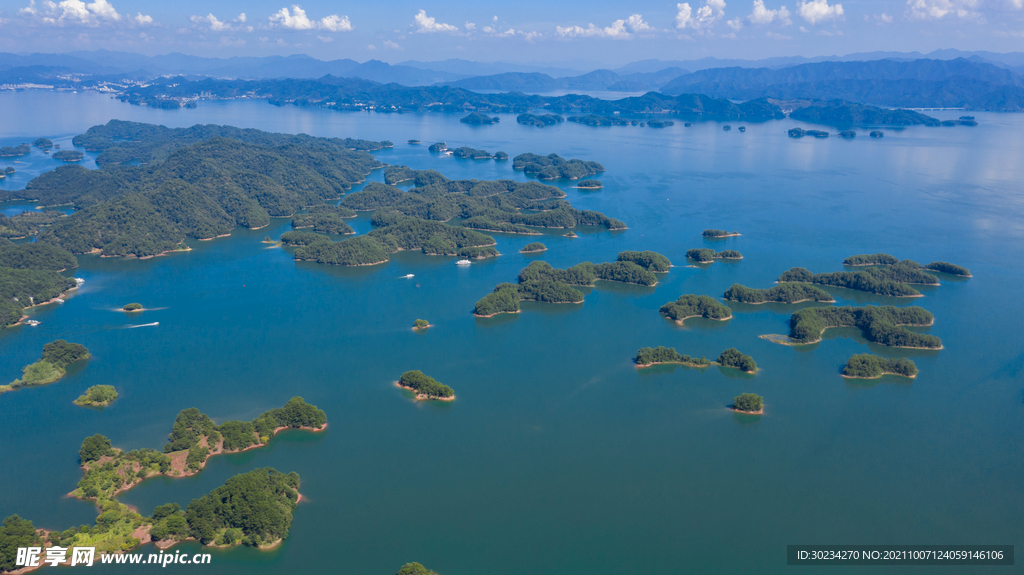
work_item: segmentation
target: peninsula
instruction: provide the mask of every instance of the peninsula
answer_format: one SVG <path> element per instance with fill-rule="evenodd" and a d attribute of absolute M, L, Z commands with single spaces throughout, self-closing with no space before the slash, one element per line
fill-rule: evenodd
<path fill-rule="evenodd" d="M 441 383 L 417 370 L 404 372 L 397 384 L 400 387 L 414 391 L 416 394 L 416 400 L 432 400 L 451 401 L 455 399 L 455 394 L 451 387 Z"/>
<path fill-rule="evenodd" d="M 943 348 L 940 338 L 907 330 L 904 326 L 931 326 L 935 321 L 931 313 L 917 306 L 903 308 L 892 306 L 866 306 L 864 307 L 830 307 L 808 308 L 795 312 L 790 318 L 790 333 L 788 337 L 769 334 L 760 336 L 765 339 L 786 345 L 800 345 L 817 343 L 826 329 L 836 327 L 858 327 L 868 341 L 882 345 L 905 348 L 938 350 Z"/>
<path fill-rule="evenodd" d="M 597 162 L 574 159 L 567 160 L 554 153 L 544 156 L 531 153 L 524 153 L 513 157 L 513 170 L 523 170 L 525 174 L 532 174 L 543 180 L 568 179 L 579 179 L 605 171 L 604 166 Z"/>
<path fill-rule="evenodd" d="M 727 307 L 711 297 L 704 295 L 687 294 L 681 296 L 674 302 L 667 303 L 660 308 L 660 314 L 682 326 L 685 320 L 694 317 L 702 317 L 720 321 L 724 321 L 732 318 L 731 310 Z"/>
<path fill-rule="evenodd" d="M 689 249 L 686 254 L 687 258 L 691 259 L 699 263 L 713 263 L 717 259 L 733 259 L 737 260 L 743 258 L 739 251 L 731 250 L 725 250 L 718 252 L 714 250 L 706 248 Z"/>
<path fill-rule="evenodd" d="M 87 359 L 91 357 L 85 346 L 60 339 L 44 345 L 41 359 L 23 368 L 22 378 L 18 379 L 7 385 L 0 385 L 0 394 L 24 387 L 42 386 L 57 381 L 66 375 L 66 367 L 74 362 Z"/>
<path fill-rule="evenodd" d="M 896 375 L 913 379 L 917 376 L 918 370 L 914 362 L 906 358 L 888 359 L 870 354 L 859 354 L 851 356 L 843 370 L 842 376 L 847 378 L 868 379 L 877 379 L 887 374 Z"/>

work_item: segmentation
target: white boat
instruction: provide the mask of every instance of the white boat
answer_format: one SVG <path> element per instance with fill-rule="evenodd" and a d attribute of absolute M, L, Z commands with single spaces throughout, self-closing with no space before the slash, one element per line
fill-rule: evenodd
<path fill-rule="evenodd" d="M 471 265 L 471 261 L 467 259 L 461 259 L 456 262 L 456 265 L 464 266 Z"/>
<path fill-rule="evenodd" d="M 405 279 L 412 278 L 414 277 L 414 274 L 410 274 L 412 273 L 406 275 L 404 276 L 400 276 Z"/>
<path fill-rule="evenodd" d="M 39 325 L 40 323 L 39 321 L 35 320 L 26 320 L 25 323 L 30 326 L 34 327 Z"/>

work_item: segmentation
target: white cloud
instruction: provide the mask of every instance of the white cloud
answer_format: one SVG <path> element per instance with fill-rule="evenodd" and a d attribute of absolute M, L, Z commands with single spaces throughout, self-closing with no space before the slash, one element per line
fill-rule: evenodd
<path fill-rule="evenodd" d="M 112 25 L 122 21 L 123 17 L 107 0 L 95 0 L 89 3 L 79 0 L 64 0 L 58 4 L 50 0 L 46 0 L 37 7 L 34 0 L 30 0 L 30 5 L 18 10 L 20 14 L 41 24 L 58 26 L 75 25 L 95 27 L 103 25 Z M 153 24 L 153 20 L 151 16 L 139 13 L 134 17 L 128 17 L 123 19 L 129 26 Z"/>
<path fill-rule="evenodd" d="M 530 31 L 532 32 L 524 33 L 524 39 L 528 42 L 532 43 L 538 38 L 542 36 L 541 32 L 534 31 Z"/>
<path fill-rule="evenodd" d="M 211 13 L 206 16 L 198 16 L 194 15 L 190 17 L 190 21 L 197 26 L 208 26 L 209 31 L 229 31 L 242 30 L 251 32 L 254 29 L 250 26 L 243 25 L 246 19 L 244 13 L 240 14 L 237 19 L 226 21 L 221 21 Z"/>
<path fill-rule="evenodd" d="M 376 50 L 376 48 L 373 44 L 369 44 L 366 48 L 368 50 Z"/>
<path fill-rule="evenodd" d="M 941 19 L 948 15 L 956 16 L 960 18 L 976 18 L 980 16 L 976 9 L 981 0 L 907 0 L 907 10 L 909 17 L 914 19 L 933 20 Z M 1019 0 L 1010 0 L 1017 7 L 1024 3 Z"/>
<path fill-rule="evenodd" d="M 572 26 L 566 27 L 556 26 L 556 33 L 563 37 L 592 37 L 625 38 L 631 37 L 631 33 L 640 33 L 654 30 L 649 24 L 645 22 L 640 14 L 634 14 L 625 19 L 616 20 L 608 27 L 599 27 L 591 23 L 585 28 L 578 26 Z"/>
<path fill-rule="evenodd" d="M 404 49 L 398 44 L 392 41 L 388 40 L 383 40 L 383 46 L 390 49 L 400 51 Z"/>
<path fill-rule="evenodd" d="M 681 30 L 688 28 L 700 31 L 709 28 L 719 19 L 723 17 L 726 4 L 724 0 L 706 0 L 706 4 L 694 12 L 689 3 L 677 3 L 676 28 Z"/>
<path fill-rule="evenodd" d="M 766 37 L 776 40 L 789 40 L 793 37 L 770 31 L 766 33 Z"/>
<path fill-rule="evenodd" d="M 743 28 L 743 24 L 740 18 L 734 18 L 734 19 L 726 21 L 727 25 L 734 30 L 738 31 Z"/>
<path fill-rule="evenodd" d="M 336 15 L 330 15 L 320 20 L 320 28 L 332 32 L 343 32 L 352 31 L 353 27 L 348 17 L 344 16 L 340 17 Z"/>
<path fill-rule="evenodd" d="M 464 28 L 468 31 L 472 31 L 476 29 L 476 24 L 467 21 L 465 24 Z"/>
<path fill-rule="evenodd" d="M 437 22 L 435 18 L 426 16 L 426 11 L 421 9 L 414 17 L 414 23 L 417 32 L 426 33 L 431 33 L 442 32 L 453 33 L 458 32 L 458 27 L 445 23 Z"/>
<path fill-rule="evenodd" d="M 347 16 L 330 15 L 318 20 L 310 19 L 302 8 L 298 5 L 292 5 L 290 10 L 286 6 L 268 18 L 271 26 L 293 30 L 311 30 L 318 29 L 333 32 L 345 32 L 350 31 L 354 28 Z"/>
<path fill-rule="evenodd" d="M 331 42 L 335 39 L 334 38 L 329 36 L 325 36 L 317 35 L 317 38 L 322 42 L 327 43 Z"/>
<path fill-rule="evenodd" d="M 872 22 L 879 26 L 891 24 L 894 20 L 892 16 L 886 13 L 882 13 L 877 15 L 865 15 L 863 19 L 867 22 Z"/>
<path fill-rule="evenodd" d="M 747 18 L 752 24 L 759 25 L 769 24 L 777 19 L 782 25 L 790 25 L 792 22 L 790 18 L 790 13 L 785 6 L 781 6 L 778 10 L 773 10 L 765 8 L 764 0 L 755 0 L 753 3 L 753 8 L 751 13 Z"/>
<path fill-rule="evenodd" d="M 801 0 L 797 6 L 797 13 L 806 21 L 811 24 L 833 19 L 839 19 L 843 17 L 844 13 L 842 4 L 835 4 L 830 6 L 826 0 L 813 0 L 806 2 Z"/>

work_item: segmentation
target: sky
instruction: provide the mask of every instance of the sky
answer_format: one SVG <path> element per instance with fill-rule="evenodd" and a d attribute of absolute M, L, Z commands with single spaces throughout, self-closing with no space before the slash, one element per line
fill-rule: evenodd
<path fill-rule="evenodd" d="M 307 54 L 320 59 L 381 60 L 392 63 L 408 60 L 430 61 L 457 58 L 483 62 L 598 62 L 611 67 L 642 59 L 681 60 L 705 57 L 756 59 L 777 56 L 826 56 L 872 51 L 928 51 L 948 48 L 1002 52 L 1024 51 L 1024 0 L 691 0 L 687 2 L 635 0 L 630 2 L 523 0 L 512 2 L 343 2 L 319 0 L 290 4 L 275 0 L 167 1 L 111 0 L 0 0 L 0 51 L 26 53 L 108 49 L 153 55 L 174 52 L 213 57 Z"/>

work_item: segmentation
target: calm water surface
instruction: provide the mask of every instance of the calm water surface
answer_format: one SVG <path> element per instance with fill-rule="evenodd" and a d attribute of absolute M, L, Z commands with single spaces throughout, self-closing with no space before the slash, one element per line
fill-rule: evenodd
<path fill-rule="evenodd" d="M 287 219 L 210 242 L 190 242 L 194 251 L 142 261 L 79 256 L 84 287 L 64 303 L 32 310 L 41 325 L 0 331 L 0 380 L 13 381 L 49 340 L 64 338 L 87 345 L 94 357 L 57 384 L 0 396 L 0 517 L 16 513 L 52 530 L 95 521 L 93 505 L 63 497 L 80 479 L 76 453 L 84 437 L 101 432 L 120 448 L 162 447 L 177 411 L 194 405 L 217 420 L 250 419 L 298 394 L 328 412 L 327 433 L 285 432 L 264 449 L 214 458 L 197 477 L 150 480 L 120 498 L 146 514 L 169 500 L 185 505 L 238 473 L 264 466 L 300 473 L 305 500 L 296 511 L 290 538 L 275 551 L 214 550 L 214 573 L 389 573 L 411 560 L 446 574 L 784 573 L 786 544 L 875 543 L 1022 543 L 1024 448 L 1020 284 L 1024 280 L 1023 115 L 978 114 L 978 128 L 907 128 L 876 139 L 788 139 L 791 120 L 748 125 L 745 134 L 710 122 L 664 129 L 519 126 L 509 114 L 496 126 L 466 126 L 450 115 L 342 113 L 248 102 L 202 103 L 197 109 L 168 111 L 129 106 L 96 94 L 3 93 L 0 146 L 47 136 L 69 149 L 71 136 L 112 118 L 185 126 L 212 122 L 291 133 L 393 140 L 397 146 L 374 154 L 384 162 L 439 170 L 452 178 L 525 178 L 507 163 L 436 158 L 408 138 L 504 151 L 560 154 L 604 163 L 603 191 L 587 193 L 559 183 L 577 208 L 599 210 L 630 225 L 627 231 L 584 230 L 575 240 L 547 233 L 547 253 L 526 257 L 517 250 L 537 238 L 496 234 L 501 257 L 462 268 L 448 258 L 401 252 L 386 265 L 353 269 L 295 262 L 288 252 L 259 242 L 289 230 Z M 790 266 L 836 272 L 847 255 L 881 251 L 923 262 L 945 259 L 971 268 L 974 279 L 946 278 L 912 302 L 835 289 L 838 305 L 921 305 L 937 316 L 925 331 L 944 339 L 944 351 L 894 350 L 866 343 L 856 330 L 830 330 L 822 343 L 800 349 L 775 345 L 756 336 L 784 332 L 795 305 L 736 306 L 730 322 L 691 320 L 682 328 L 659 317 L 658 307 L 684 293 L 720 295 L 733 283 L 766 288 Z M 599 283 L 580 305 L 524 304 L 522 314 L 480 320 L 470 315 L 474 302 L 537 258 L 562 268 L 583 261 L 612 261 L 622 249 L 653 249 L 684 265 L 687 248 L 739 249 L 746 258 L 701 269 L 676 266 L 655 288 Z M 730 346 L 752 355 L 762 370 L 754 377 L 727 370 L 661 367 L 639 372 L 630 361 L 638 347 L 660 345 L 711 358 Z M 892 377 L 861 384 L 838 375 L 849 355 L 865 352 L 914 359 L 922 373 L 912 382 Z M 412 402 L 391 384 L 408 369 L 420 369 L 455 388 L 458 400 L 445 406 Z M 19 170 L 0 187 L 14 189 L 58 163 L 35 150 L 30 157 L 0 161 Z M 116 385 L 121 398 L 103 411 L 75 407 L 70 401 L 96 383 Z M 742 391 L 764 395 L 767 413 L 761 418 L 738 417 L 724 407 Z M 706 243 L 699 234 L 706 227 L 740 230 L 742 237 Z M 135 300 L 154 310 L 127 317 L 116 309 Z M 417 317 L 436 325 L 424 334 L 408 329 Z M 360 234 L 372 229 L 365 215 L 352 224 Z M 32 204 L 5 204 L 5 213 L 16 213 Z"/>

